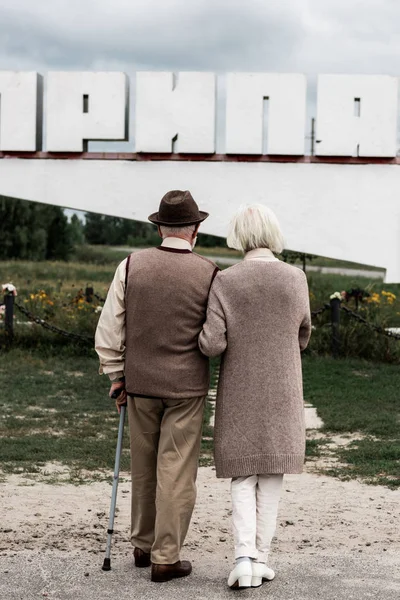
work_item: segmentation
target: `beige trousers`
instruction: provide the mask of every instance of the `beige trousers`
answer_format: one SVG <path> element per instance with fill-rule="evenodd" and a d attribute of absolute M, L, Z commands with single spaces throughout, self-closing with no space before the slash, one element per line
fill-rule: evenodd
<path fill-rule="evenodd" d="M 205 396 L 181 400 L 128 397 L 128 409 L 130 436 L 132 488 L 131 543 L 146 552 L 151 552 L 151 561 L 160 564 L 171 564 L 180 560 L 180 551 L 187 533 L 196 498 L 196 482 L 200 447 Z"/>

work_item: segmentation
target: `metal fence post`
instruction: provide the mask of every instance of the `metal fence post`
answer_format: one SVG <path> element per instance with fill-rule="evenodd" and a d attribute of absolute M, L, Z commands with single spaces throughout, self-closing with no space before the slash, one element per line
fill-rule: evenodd
<path fill-rule="evenodd" d="M 332 355 L 334 358 L 338 358 L 340 351 L 340 336 L 339 332 L 340 318 L 340 308 L 341 302 L 338 298 L 334 298 L 330 300 L 331 314 L 332 336 Z"/>
<path fill-rule="evenodd" d="M 12 342 L 14 333 L 13 329 L 14 311 L 14 294 L 11 292 L 5 294 L 4 298 L 5 310 L 5 332 L 6 346 L 10 346 Z"/>

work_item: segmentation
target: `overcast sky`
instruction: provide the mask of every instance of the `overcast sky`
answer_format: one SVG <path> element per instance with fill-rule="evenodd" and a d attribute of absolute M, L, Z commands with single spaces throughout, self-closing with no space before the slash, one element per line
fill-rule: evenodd
<path fill-rule="evenodd" d="M 305 73 L 308 77 L 308 125 L 315 112 L 315 86 L 317 73 L 362 73 L 398 75 L 400 70 L 400 0 L 0 0 L 0 70 L 36 70 L 45 75 L 48 70 L 123 70 L 132 78 L 136 70 L 203 70 L 224 73 L 230 71 L 268 71 Z M 94 144 L 89 149 L 100 149 Z"/>
<path fill-rule="evenodd" d="M 395 0 L 20 0 L 0 0 L 0 68 L 20 70 L 89 70 L 118 69 L 130 73 L 138 69 L 160 70 L 263 71 L 301 72 L 311 75 L 330 72 L 398 74 L 400 50 L 400 2 Z"/>

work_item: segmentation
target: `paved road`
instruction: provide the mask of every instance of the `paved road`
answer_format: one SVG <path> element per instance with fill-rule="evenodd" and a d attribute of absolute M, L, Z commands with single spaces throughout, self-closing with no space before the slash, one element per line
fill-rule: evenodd
<path fill-rule="evenodd" d="M 383 279 L 385 275 L 385 271 L 379 271 L 364 269 L 355 269 L 343 267 L 329 267 L 313 265 L 307 265 L 306 269 L 308 273 L 309 272 L 318 272 L 324 274 L 335 274 L 351 276 L 358 277 L 365 277 L 369 279 Z"/>
<path fill-rule="evenodd" d="M 191 577 L 162 584 L 154 584 L 149 581 L 149 569 L 135 569 L 128 557 L 114 559 L 112 572 L 103 572 L 99 567 L 100 555 L 82 555 L 75 557 L 68 555 L 51 553 L 40 555 L 24 551 L 11 557 L 1 558 L 0 577 L 0 599 L 5 600 L 33 600 L 46 598 L 56 600 L 208 600 L 240 598 L 266 598 L 273 600 L 398 600 L 400 596 L 400 568 L 398 558 L 393 555 L 373 558 L 350 555 L 340 557 L 323 555 L 314 557 L 297 555 L 277 557 L 271 565 L 276 569 L 277 577 L 273 582 L 265 583 L 261 588 L 245 590 L 235 594 L 226 586 L 226 566 L 212 556 L 205 562 L 194 563 L 194 570 Z"/>

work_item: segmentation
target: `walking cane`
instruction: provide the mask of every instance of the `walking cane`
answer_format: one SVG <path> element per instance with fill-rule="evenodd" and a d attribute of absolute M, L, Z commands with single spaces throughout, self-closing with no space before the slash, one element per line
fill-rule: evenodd
<path fill-rule="evenodd" d="M 106 548 L 106 554 L 102 568 L 102 570 L 107 571 L 111 570 L 110 553 L 111 555 L 111 543 L 112 539 L 116 504 L 118 484 L 119 477 L 120 461 L 122 449 L 123 434 L 126 409 L 126 404 L 121 406 L 119 426 L 114 471 L 112 492 L 109 519 L 109 523 L 107 533 L 108 534 Z M 116 399 L 122 391 L 123 387 L 114 391 L 110 398 Z"/>

